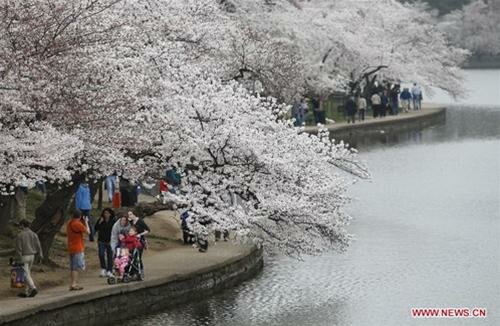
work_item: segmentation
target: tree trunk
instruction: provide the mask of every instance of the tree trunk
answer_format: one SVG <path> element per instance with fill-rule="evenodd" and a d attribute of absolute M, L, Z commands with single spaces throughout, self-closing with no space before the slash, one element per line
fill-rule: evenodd
<path fill-rule="evenodd" d="M 14 214 L 14 218 L 18 221 L 19 221 L 26 218 L 26 206 L 27 188 L 24 188 L 18 187 L 15 192 L 14 199 L 14 204 L 13 208 Z"/>
<path fill-rule="evenodd" d="M 10 229 L 8 227 L 9 222 L 13 219 L 14 205 L 14 197 L 12 196 L 6 196 L 0 195 L 0 234 L 4 234 L 7 235 L 10 233 Z"/>
<path fill-rule="evenodd" d="M 125 207 L 119 211 L 124 213 L 129 210 L 133 211 L 136 216 L 143 217 L 149 216 L 159 211 L 166 210 L 173 210 L 186 207 L 186 204 L 176 204 L 173 202 L 169 201 L 164 204 L 161 202 L 146 203 L 144 202 L 138 203 L 135 207 L 131 208 Z"/>
<path fill-rule="evenodd" d="M 44 262 L 49 262 L 50 249 L 53 243 L 54 238 L 65 222 L 68 215 L 68 209 L 74 194 L 79 184 L 79 180 L 74 180 L 72 185 L 59 188 L 53 185 L 49 185 L 47 189 L 47 194 L 45 199 L 41 206 L 36 209 L 35 214 L 35 219 L 32 224 L 31 228 L 38 234 L 42 247 L 44 258 Z"/>

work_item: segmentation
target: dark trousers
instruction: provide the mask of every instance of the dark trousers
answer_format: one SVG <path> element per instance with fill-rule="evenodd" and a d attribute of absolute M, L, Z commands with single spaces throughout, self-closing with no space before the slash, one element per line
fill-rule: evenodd
<path fill-rule="evenodd" d="M 374 105 L 372 106 L 373 112 L 373 117 L 375 118 L 379 116 L 380 107 L 382 106 L 379 105 Z"/>
<path fill-rule="evenodd" d="M 144 248 L 142 248 L 138 249 L 138 250 L 140 261 L 140 268 L 142 273 L 144 274 L 144 267 L 142 259 L 143 253 Z"/>
<path fill-rule="evenodd" d="M 385 117 L 386 116 L 387 106 L 385 106 L 381 105 L 379 109 L 379 114 L 381 117 Z"/>
<path fill-rule="evenodd" d="M 318 110 L 314 109 L 313 108 L 313 113 L 315 121 L 315 125 L 316 124 L 320 123 L 319 114 Z"/>
<path fill-rule="evenodd" d="M 105 269 L 107 271 L 112 272 L 113 264 L 113 252 L 109 243 L 98 242 L 98 252 L 100 264 L 101 269 Z"/>
<path fill-rule="evenodd" d="M 365 119 L 365 111 L 366 111 L 365 109 L 361 109 L 360 111 L 359 109 L 359 119 L 360 121 L 364 121 Z"/>
<path fill-rule="evenodd" d="M 347 123 L 350 123 L 352 120 L 352 123 L 355 123 L 355 113 L 351 113 L 347 115 Z"/>
<path fill-rule="evenodd" d="M 399 104 L 397 100 L 393 101 L 391 101 L 391 110 L 393 115 L 397 115 L 399 110 Z"/>

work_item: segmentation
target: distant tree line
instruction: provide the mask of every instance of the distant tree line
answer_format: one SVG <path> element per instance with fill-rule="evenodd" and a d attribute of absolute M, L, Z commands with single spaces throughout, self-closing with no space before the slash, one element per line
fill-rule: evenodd
<path fill-rule="evenodd" d="M 468 0 L 424 0 L 423 2 L 428 4 L 431 9 L 435 9 L 439 11 L 439 15 L 444 15 L 449 13 L 455 10 L 460 9 L 465 5 L 469 4 L 472 1 Z M 418 2 L 422 0 L 420 0 L 401 0 L 404 2 Z"/>

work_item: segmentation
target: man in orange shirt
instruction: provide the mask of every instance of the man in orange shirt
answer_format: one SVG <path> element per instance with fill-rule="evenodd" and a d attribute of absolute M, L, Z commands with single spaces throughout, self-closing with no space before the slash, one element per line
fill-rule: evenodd
<path fill-rule="evenodd" d="M 79 210 L 75 210 L 73 214 L 72 219 L 68 222 L 66 231 L 67 233 L 70 273 L 71 286 L 70 286 L 69 290 L 81 290 L 84 288 L 78 285 L 78 272 L 85 270 L 84 245 L 84 234 L 90 234 L 90 230 L 87 217 L 82 218 L 82 212 Z"/>

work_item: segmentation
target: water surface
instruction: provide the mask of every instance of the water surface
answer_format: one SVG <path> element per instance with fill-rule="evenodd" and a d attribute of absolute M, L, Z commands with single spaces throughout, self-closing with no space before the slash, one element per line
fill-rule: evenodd
<path fill-rule="evenodd" d="M 288 325 L 500 325 L 500 107 L 495 108 L 493 96 L 488 106 L 449 107 L 445 124 L 426 129 L 390 135 L 385 141 L 376 138 L 359 144 L 361 157 L 368 162 L 373 175 L 373 180 L 356 183 L 351 192 L 356 199 L 348 209 L 355 218 L 349 229 L 357 238 L 345 254 L 333 253 L 319 257 L 310 257 L 301 262 L 289 258 L 277 257 L 267 259 L 264 271 L 256 278 L 204 301 L 188 304 L 130 322 L 131 325 Z M 413 319 L 410 315 L 411 307 L 483 307 L 488 309 L 488 317 L 484 319 Z"/>
<path fill-rule="evenodd" d="M 447 94 L 441 90 L 435 89 L 435 94 L 431 96 L 424 95 L 425 100 L 437 103 L 464 105 L 499 106 L 500 106 L 500 69 L 472 69 L 464 71 L 464 82 L 467 93 L 460 98 L 456 99 L 452 98 Z"/>

